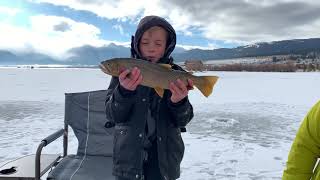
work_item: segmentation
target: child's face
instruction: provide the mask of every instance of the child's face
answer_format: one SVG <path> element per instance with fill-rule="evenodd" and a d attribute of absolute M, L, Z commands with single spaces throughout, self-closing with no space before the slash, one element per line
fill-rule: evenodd
<path fill-rule="evenodd" d="M 155 62 L 156 62 L 161 58 L 162 58 L 165 52 L 166 47 L 167 33 L 163 28 L 156 26 L 145 31 L 139 43 L 139 48 L 141 53 L 143 57 L 150 61 Z"/>

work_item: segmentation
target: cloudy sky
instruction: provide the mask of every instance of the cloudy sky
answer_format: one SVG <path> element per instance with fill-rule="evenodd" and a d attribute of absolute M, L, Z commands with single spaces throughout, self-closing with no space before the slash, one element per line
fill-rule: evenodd
<path fill-rule="evenodd" d="M 71 48 L 86 45 L 91 45 L 97 47 L 107 45 L 112 42 L 121 45 L 128 46 L 131 35 L 134 34 L 136 26 L 140 18 L 146 15 L 158 15 L 166 18 L 176 30 L 178 35 L 178 45 L 187 48 L 202 48 L 206 49 L 223 48 L 229 48 L 259 42 L 265 42 L 289 39 L 311 38 L 320 37 L 320 1 L 311 0 L 195 0 L 94 0 L 0 0 L 0 49 L 15 51 L 28 51 L 39 52 L 62 58 L 67 56 L 66 51 Z"/>

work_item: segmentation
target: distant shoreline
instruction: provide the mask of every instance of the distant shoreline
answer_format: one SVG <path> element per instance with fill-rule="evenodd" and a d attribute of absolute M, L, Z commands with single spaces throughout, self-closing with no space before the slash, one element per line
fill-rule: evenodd
<path fill-rule="evenodd" d="M 305 57 L 300 56 L 288 55 L 283 55 L 279 56 L 266 56 L 252 57 L 240 58 L 213 60 L 201 61 L 203 60 L 190 60 L 182 62 L 174 62 L 186 70 L 195 72 L 200 71 L 206 72 L 207 71 L 226 71 L 249 72 L 320 72 L 320 58 L 318 57 L 305 56 Z M 0 68 L 4 68 L 33 69 L 82 69 L 99 69 L 99 64 L 89 65 L 83 65 L 79 64 L 75 65 L 59 64 L 15 64 L 13 65 L 0 65 Z"/>

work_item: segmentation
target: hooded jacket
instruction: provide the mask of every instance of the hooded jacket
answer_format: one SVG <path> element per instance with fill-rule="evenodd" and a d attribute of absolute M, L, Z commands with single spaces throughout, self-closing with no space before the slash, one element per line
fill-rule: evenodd
<path fill-rule="evenodd" d="M 288 157 L 286 169 L 284 171 L 282 179 L 285 180 L 310 180 L 311 177 L 312 180 L 316 180 L 320 179 L 319 164 L 317 164 L 317 159 L 320 158 L 320 100 L 309 112 L 302 123 L 298 131 L 295 139 L 293 143 Z"/>
<path fill-rule="evenodd" d="M 145 130 L 149 109 L 152 103 L 156 105 L 152 108 L 156 125 L 156 138 L 159 166 L 161 174 L 165 180 L 170 180 L 177 179 L 180 175 L 180 166 L 184 153 L 184 144 L 181 135 L 180 127 L 185 127 L 193 117 L 193 109 L 187 97 L 175 104 L 170 101 L 171 93 L 169 90 L 165 90 L 163 99 L 154 93 L 152 88 L 139 85 L 135 91 L 128 91 L 119 85 L 119 78 L 113 77 L 108 88 L 106 104 L 106 109 L 107 119 L 115 122 L 113 161 L 114 165 L 113 170 L 113 175 L 131 179 L 144 179 L 143 165 L 147 155 L 144 147 L 144 143 L 147 137 Z M 171 64 L 174 69 L 183 70 L 178 66 L 173 64 L 173 60 L 170 56 L 176 44 L 176 35 L 174 30 L 170 24 L 161 17 L 153 16 L 147 16 L 140 21 L 134 37 L 132 37 L 131 50 L 131 56 L 134 58 L 142 58 L 139 49 L 139 42 L 144 32 L 148 29 L 154 26 L 162 26 L 168 33 L 168 37 L 166 50 L 164 56 L 157 62 Z"/>

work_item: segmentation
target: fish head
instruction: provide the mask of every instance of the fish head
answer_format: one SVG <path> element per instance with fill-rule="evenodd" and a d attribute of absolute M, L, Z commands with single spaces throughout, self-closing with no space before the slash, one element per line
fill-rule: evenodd
<path fill-rule="evenodd" d="M 114 76 L 118 76 L 120 71 L 120 65 L 117 61 L 111 60 L 107 60 L 102 62 L 101 61 L 100 67 L 103 72 L 110 75 Z"/>

